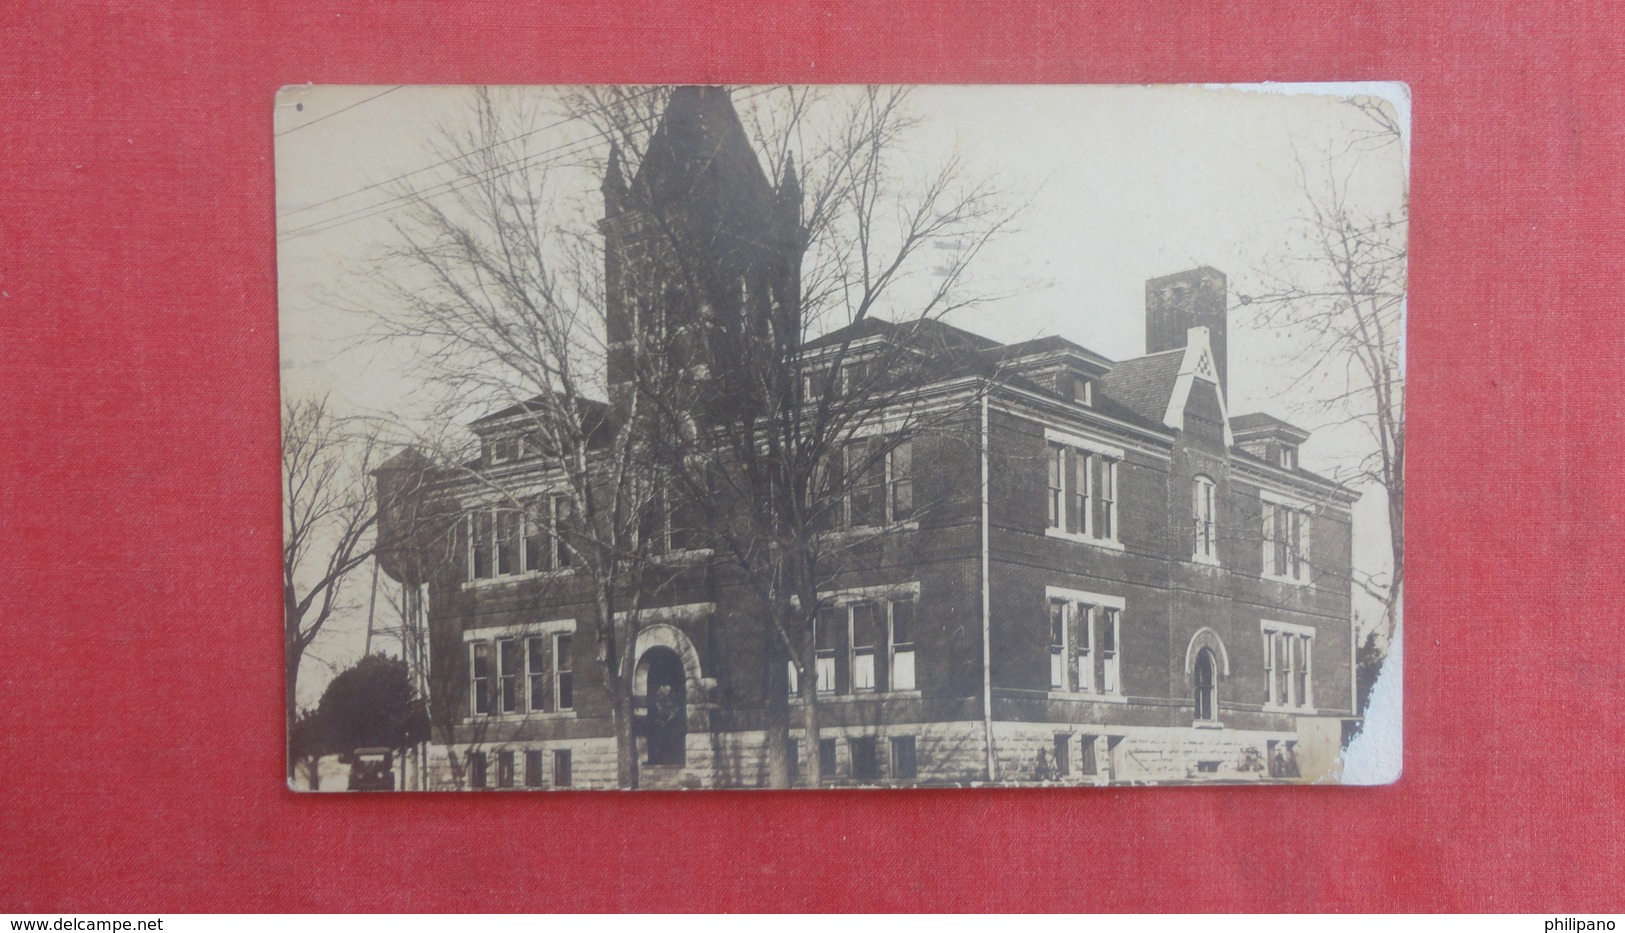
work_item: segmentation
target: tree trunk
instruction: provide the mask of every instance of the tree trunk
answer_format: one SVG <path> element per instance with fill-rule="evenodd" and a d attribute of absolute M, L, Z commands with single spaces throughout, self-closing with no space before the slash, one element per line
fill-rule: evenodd
<path fill-rule="evenodd" d="M 816 682 L 816 663 L 808 667 L 809 675 L 800 678 L 800 693 L 803 704 L 802 715 L 806 749 L 804 757 L 806 764 L 804 771 L 808 787 L 818 788 L 826 776 L 821 772 L 820 739 L 818 708 L 818 686 Z"/>
<path fill-rule="evenodd" d="M 617 755 L 617 784 L 623 789 L 638 789 L 639 773 L 636 751 L 632 702 L 629 688 L 616 689 L 613 701 L 613 710 Z"/>
<path fill-rule="evenodd" d="M 299 660 L 299 655 L 290 644 L 285 653 L 285 739 L 287 779 L 292 782 L 296 775 L 296 762 L 290 746 L 294 725 L 297 718 L 297 683 Z"/>
<path fill-rule="evenodd" d="M 768 720 L 765 732 L 767 773 L 767 783 L 770 788 L 785 789 L 791 786 L 791 764 L 789 754 L 790 710 L 787 659 L 779 652 L 769 652 L 775 658 L 770 664 L 768 680 L 769 699 L 767 704 Z"/>

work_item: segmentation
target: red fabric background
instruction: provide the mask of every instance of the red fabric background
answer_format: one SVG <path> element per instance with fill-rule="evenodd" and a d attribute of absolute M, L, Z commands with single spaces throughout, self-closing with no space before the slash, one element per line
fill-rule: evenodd
<path fill-rule="evenodd" d="M 565 1 L 523 12 L 508 3 L 9 3 L 0 15 L 0 377 L 0 908 L 74 911 L 690 909 L 1442 910 L 1618 911 L 1625 868 L 1625 652 L 1620 652 L 1625 484 L 1619 465 L 1622 252 L 1625 29 L 1612 4 L 1358 3 L 1330 13 L 1302 3 L 1058 4 L 900 2 L 889 14 L 838 1 L 803 7 L 645 0 L 618 7 Z M 278 400 L 271 102 L 282 83 L 833 82 L 1222 82 L 1263 80 L 1404 79 L 1415 96 L 1406 774 L 1397 786 L 1375 789 L 952 791 L 914 793 L 313 797 L 283 791 L 278 569 Z"/>

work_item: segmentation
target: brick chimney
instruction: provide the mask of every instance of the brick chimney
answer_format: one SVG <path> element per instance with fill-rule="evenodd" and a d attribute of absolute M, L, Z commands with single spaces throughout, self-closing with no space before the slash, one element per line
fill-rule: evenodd
<path fill-rule="evenodd" d="M 1198 326 L 1207 327 L 1221 390 L 1227 399 L 1227 278 L 1222 272 L 1206 266 L 1146 281 L 1145 295 L 1146 323 L 1146 353 L 1151 354 L 1185 347 L 1189 329 Z"/>

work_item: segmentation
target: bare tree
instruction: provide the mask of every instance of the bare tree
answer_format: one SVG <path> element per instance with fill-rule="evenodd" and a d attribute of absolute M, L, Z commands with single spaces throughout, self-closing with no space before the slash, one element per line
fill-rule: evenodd
<path fill-rule="evenodd" d="M 670 97 L 668 89 L 584 90 L 564 100 L 566 113 L 611 141 L 603 161 L 535 147 L 542 115 L 480 90 L 468 125 L 447 129 L 438 152 L 455 177 L 429 191 L 401 193 L 408 204 L 372 277 L 386 297 L 375 309 L 376 337 L 415 345 L 424 375 L 444 389 L 450 410 L 504 403 L 522 416 L 573 516 L 565 536 L 593 591 L 599 667 L 613 706 L 621 785 L 636 786 L 632 649 L 642 605 L 663 583 L 650 526 L 669 522 L 672 509 L 692 515 L 720 559 L 731 562 L 767 611 L 768 633 L 784 650 L 768 669 L 775 725 L 770 757 L 773 784 L 788 782 L 789 670 L 795 670 L 810 750 L 816 748 L 818 683 L 813 634 L 821 594 L 861 536 L 833 534 L 842 510 L 944 412 L 922 409 L 918 360 L 923 347 L 982 364 L 975 347 L 945 345 L 942 316 L 991 298 L 968 287 L 968 271 L 983 246 L 1013 217 L 993 185 L 970 181 L 957 158 L 917 175 L 899 145 L 913 125 L 904 90 L 870 89 L 845 97 L 804 89 L 752 90 L 746 119 L 777 183 L 778 253 L 765 278 L 744 284 L 716 239 L 647 189 L 627 185 L 622 166 L 640 167 Z M 639 231 L 645 247 L 659 251 L 662 283 L 636 280 L 651 268 L 623 262 L 584 232 L 591 227 L 554 181 L 574 158 L 597 170 L 607 193 L 653 222 Z M 659 285 L 671 319 L 682 306 L 734 309 L 712 320 L 705 340 L 681 328 L 635 326 L 622 333 L 609 332 L 611 291 L 645 292 Z M 486 472 L 441 459 L 460 482 L 522 511 L 529 503 Z M 857 364 L 852 351 L 872 321 L 882 321 L 895 338 Z M 609 376 L 617 351 L 631 361 L 618 383 Z M 816 754 L 808 754 L 808 778 L 818 780 Z M 882 414 L 887 432 L 867 441 Z"/>
<path fill-rule="evenodd" d="M 1301 372 L 1292 386 L 1309 398 L 1324 427 L 1354 426 L 1366 434 L 1365 454 L 1333 475 L 1349 485 L 1378 489 L 1385 496 L 1392 565 L 1388 574 L 1357 574 L 1354 582 L 1385 607 L 1378 627 L 1385 643 L 1397 623 L 1403 583 L 1404 419 L 1403 319 L 1407 270 L 1408 183 L 1400 185 L 1396 202 L 1375 199 L 1362 189 L 1359 174 L 1373 164 L 1408 175 L 1401 127 L 1390 105 L 1372 98 L 1359 97 L 1349 100 L 1357 124 L 1348 137 L 1317 161 L 1299 160 L 1304 212 L 1298 234 L 1285 254 L 1265 273 L 1262 293 L 1240 299 L 1257 306 L 1262 324 L 1288 329 L 1301 343 Z M 1311 383 L 1317 374 L 1338 373 L 1329 387 Z"/>
<path fill-rule="evenodd" d="M 816 635 L 822 595 L 879 536 L 916 524 L 926 504 L 915 502 L 905 460 L 912 442 L 975 404 L 975 392 L 961 397 L 958 408 L 926 408 L 924 387 L 946 356 L 986 377 L 996 367 L 940 324 L 943 316 L 994 298 L 969 286 L 968 272 L 984 245 L 1007 228 L 1014 214 L 993 184 L 970 179 L 958 157 L 916 174 L 901 146 L 916 121 L 907 113 L 907 90 L 871 88 L 847 96 L 791 87 L 759 92 L 745 114 L 758 151 L 768 154 L 776 184 L 764 211 L 777 219 L 752 235 L 695 221 L 690 189 L 636 184 L 614 191 L 645 241 L 656 240 L 662 305 L 633 328 L 644 351 L 634 372 L 658 476 L 693 512 L 711 515 L 704 532 L 722 560 L 730 562 L 758 603 L 771 641 L 782 649 L 767 671 L 770 719 L 769 780 L 776 787 L 789 783 L 790 673 L 801 705 L 807 780 L 818 783 L 819 685 Z M 615 121 L 599 115 L 601 126 L 623 152 L 648 153 L 649 120 Z M 575 102 L 584 116 L 643 112 L 625 92 L 593 91 Z M 843 528 L 860 508 L 874 510 L 863 533 Z M 665 321 L 699 321 L 703 338 Z"/>
<path fill-rule="evenodd" d="M 386 297 L 374 312 L 375 338 L 408 342 L 417 350 L 422 375 L 446 390 L 444 412 L 508 403 L 524 423 L 523 440 L 548 464 L 554 492 L 568 502 L 568 517 L 538 510 L 538 504 L 483 470 L 459 467 L 459 457 L 440 457 L 441 475 L 505 504 L 562 539 L 578 574 L 590 582 L 600 671 L 613 705 L 620 785 L 635 788 L 637 776 L 632 727 L 630 654 L 647 563 L 637 530 L 653 486 L 643 477 L 635 398 L 617 409 L 602 401 L 608 350 L 603 332 L 603 276 L 599 257 L 583 230 L 558 219 L 571 214 L 553 194 L 556 159 L 541 158 L 535 142 L 541 115 L 484 88 L 478 89 L 467 124 L 446 127 L 437 144 L 454 177 L 428 191 L 403 190 L 407 206 L 393 224 L 395 236 L 370 277 Z"/>
<path fill-rule="evenodd" d="M 283 410 L 283 480 L 285 652 L 286 722 L 291 736 L 297 719 L 297 687 L 301 666 L 312 643 L 343 604 L 344 587 L 352 573 L 372 558 L 376 550 L 377 504 L 373 501 L 369 475 L 379 448 L 376 426 L 364 420 L 336 414 L 327 398 L 285 400 Z M 293 776 L 294 759 L 289 756 L 289 778 Z"/>

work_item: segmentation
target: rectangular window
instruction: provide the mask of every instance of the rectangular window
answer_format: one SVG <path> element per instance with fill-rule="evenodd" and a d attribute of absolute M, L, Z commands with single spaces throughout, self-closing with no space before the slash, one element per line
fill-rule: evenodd
<path fill-rule="evenodd" d="M 1117 536 L 1116 524 L 1116 493 L 1117 461 L 1103 456 L 1090 457 L 1095 464 L 1095 481 L 1096 497 L 1093 532 L 1094 537 L 1107 540 L 1115 540 Z"/>
<path fill-rule="evenodd" d="M 820 739 L 818 744 L 819 764 L 821 774 L 824 780 L 832 779 L 835 775 L 837 766 L 836 739 L 831 738 L 827 739 Z"/>
<path fill-rule="evenodd" d="M 860 781 L 873 781 L 880 779 L 880 773 L 876 740 L 873 736 L 848 739 L 851 758 L 852 779 Z"/>
<path fill-rule="evenodd" d="M 572 772 L 572 753 L 567 748 L 553 751 L 554 787 L 568 787 L 572 786 L 573 777 Z"/>
<path fill-rule="evenodd" d="M 889 520 L 893 522 L 903 522 L 913 517 L 914 505 L 912 474 L 912 460 L 911 441 L 902 441 L 888 453 L 888 477 L 889 489 L 888 504 L 890 513 Z"/>
<path fill-rule="evenodd" d="M 871 603 L 860 603 L 849 607 L 852 687 L 853 692 L 876 690 L 875 669 L 875 648 L 876 638 L 875 605 Z"/>
<path fill-rule="evenodd" d="M 481 511 L 472 515 L 471 556 L 472 578 L 477 579 L 486 579 L 493 576 L 493 514 L 488 511 Z"/>
<path fill-rule="evenodd" d="M 1278 709 L 1313 709 L 1313 628 L 1281 622 L 1264 621 L 1262 625 L 1264 655 L 1265 693 L 1264 703 L 1266 707 Z"/>
<path fill-rule="evenodd" d="M 1098 772 L 1096 753 L 1097 736 L 1086 734 L 1081 736 L 1081 752 L 1079 760 L 1079 774 L 1089 776 L 1095 776 Z"/>
<path fill-rule="evenodd" d="M 655 493 L 641 506 L 638 523 L 638 540 L 645 553 L 658 554 L 665 552 L 665 527 L 666 515 L 663 497 Z"/>
<path fill-rule="evenodd" d="M 695 517 L 693 506 L 683 496 L 673 495 L 669 498 L 669 511 L 667 535 L 668 549 L 673 552 L 686 551 L 702 545 L 698 531 L 703 523 Z"/>
<path fill-rule="evenodd" d="M 525 755 L 525 775 L 524 782 L 527 787 L 538 787 L 544 785 L 543 764 L 543 758 L 541 750 L 526 750 Z"/>
<path fill-rule="evenodd" d="M 1054 739 L 1054 767 L 1056 775 L 1063 778 L 1070 776 L 1070 746 L 1071 738 L 1070 734 L 1055 734 Z"/>
<path fill-rule="evenodd" d="M 1067 603 L 1052 600 L 1049 605 L 1050 645 L 1050 685 L 1053 690 L 1067 690 L 1065 671 L 1067 649 Z"/>
<path fill-rule="evenodd" d="M 552 499 L 553 531 L 553 568 L 563 569 L 571 566 L 571 551 L 567 541 L 573 514 L 573 505 L 568 497 L 556 494 Z"/>
<path fill-rule="evenodd" d="M 490 460 L 493 464 L 508 462 L 518 458 L 519 438 L 515 436 L 496 438 L 489 445 Z"/>
<path fill-rule="evenodd" d="M 510 788 L 514 786 L 515 770 L 515 759 L 514 754 L 510 749 L 497 752 L 497 786 L 501 788 Z"/>
<path fill-rule="evenodd" d="M 1264 551 L 1263 560 L 1264 574 L 1278 579 L 1294 581 L 1307 581 L 1309 576 L 1306 545 L 1308 518 L 1307 510 L 1295 508 L 1283 504 L 1266 501 L 1262 505 Z"/>
<path fill-rule="evenodd" d="M 1072 506 L 1069 517 L 1069 530 L 1082 535 L 1089 535 L 1091 531 L 1090 511 L 1091 495 L 1091 486 L 1090 477 L 1092 456 L 1086 452 L 1076 450 L 1072 452 L 1072 469 L 1071 473 L 1072 487 Z"/>
<path fill-rule="evenodd" d="M 1292 702 L 1290 690 L 1291 686 L 1291 663 L 1286 634 L 1277 633 L 1274 637 L 1276 642 L 1277 674 L 1276 697 L 1280 704 L 1290 706 Z"/>
<path fill-rule="evenodd" d="M 1122 600 L 1114 596 L 1050 587 L 1047 591 L 1050 620 L 1051 689 L 1117 697 L 1122 695 L 1120 668 Z M 1063 683 L 1065 677 L 1073 678 L 1070 684 Z M 1062 672 L 1057 672 L 1057 657 Z"/>
<path fill-rule="evenodd" d="M 477 716 L 489 714 L 491 693 L 490 646 L 488 642 L 479 641 L 470 644 L 470 694 L 472 706 L 472 714 Z"/>
<path fill-rule="evenodd" d="M 1065 448 L 1059 445 L 1051 444 L 1048 449 L 1047 458 L 1048 491 L 1047 500 L 1047 523 L 1050 528 L 1064 530 L 1062 506 L 1064 494 L 1063 483 L 1063 469 Z"/>
<path fill-rule="evenodd" d="M 526 639 L 527 649 L 527 709 L 531 712 L 544 712 L 548 707 L 547 700 L 546 679 L 548 668 L 546 653 L 547 640 L 545 636 L 533 636 Z"/>
<path fill-rule="evenodd" d="M 1217 528 L 1216 487 L 1212 480 L 1204 476 L 1197 476 L 1193 483 L 1193 518 L 1195 533 L 1194 555 L 1199 559 L 1213 561 L 1217 559 Z"/>
<path fill-rule="evenodd" d="M 501 713 L 510 714 L 520 712 L 519 697 L 521 669 L 519 641 L 515 638 L 502 638 L 497 641 L 498 651 L 499 707 Z"/>
<path fill-rule="evenodd" d="M 487 787 L 487 760 L 484 752 L 472 751 L 467 754 L 469 785 L 475 789 L 483 789 Z"/>
<path fill-rule="evenodd" d="M 892 778 L 900 780 L 914 780 L 917 776 L 915 736 L 895 736 L 890 738 L 891 762 Z"/>
<path fill-rule="evenodd" d="M 1293 650 L 1294 694 L 1295 703 L 1299 706 L 1308 706 L 1308 651 L 1309 639 L 1301 637 L 1294 637 L 1290 639 Z"/>
<path fill-rule="evenodd" d="M 572 640 L 571 633 L 561 633 L 554 636 L 553 673 L 555 692 L 555 710 L 562 711 L 573 709 L 573 682 L 571 650 Z"/>
<path fill-rule="evenodd" d="M 523 517 L 522 545 L 524 554 L 524 570 L 529 571 L 539 571 L 548 569 L 548 549 L 543 523 L 533 511 L 544 503 L 535 503 L 527 510 Z"/>
<path fill-rule="evenodd" d="M 497 560 L 496 575 L 518 574 L 521 570 L 521 544 L 520 513 L 505 509 L 495 513 L 496 531 L 496 554 Z"/>
<path fill-rule="evenodd" d="M 1094 650 L 1095 638 L 1095 608 L 1088 604 L 1070 604 L 1070 611 L 1075 615 L 1078 634 L 1076 668 L 1078 676 L 1078 689 L 1085 692 L 1094 692 L 1096 688 L 1096 655 Z"/>
<path fill-rule="evenodd" d="M 850 496 L 849 523 L 854 526 L 870 526 L 882 524 L 884 520 L 884 480 L 885 458 L 877 455 L 874 443 L 868 441 L 858 441 L 847 446 L 846 476 L 852 477 Z"/>
<path fill-rule="evenodd" d="M 1102 674 L 1101 688 L 1103 692 L 1114 694 L 1119 691 L 1118 664 L 1118 613 L 1116 609 L 1107 607 L 1101 609 L 1100 640 L 1100 651 Z"/>
<path fill-rule="evenodd" d="M 1278 701 L 1275 689 L 1275 654 L 1274 649 L 1275 641 L 1272 633 L 1266 629 L 1263 635 L 1265 685 L 1263 702 L 1267 705 L 1276 705 Z"/>
<path fill-rule="evenodd" d="M 906 691 L 916 689 L 914 640 L 913 636 L 915 607 L 913 599 L 898 599 L 890 602 L 890 643 L 891 658 L 889 687 L 895 691 Z"/>
<path fill-rule="evenodd" d="M 1047 488 L 1046 493 L 1047 524 L 1051 530 L 1081 537 L 1116 543 L 1117 537 L 1116 491 L 1118 460 L 1102 453 L 1051 442 L 1046 451 Z"/>
<path fill-rule="evenodd" d="M 1295 509 L 1288 512 L 1288 538 L 1287 543 L 1289 574 L 1293 580 L 1304 580 L 1304 566 L 1302 540 L 1303 536 L 1304 512 Z"/>
<path fill-rule="evenodd" d="M 814 636 L 816 655 L 816 688 L 818 693 L 834 693 L 836 689 L 836 648 L 835 641 L 837 626 L 844 630 L 846 622 L 844 610 L 826 610 L 819 611 L 814 623 L 815 627 Z"/>

